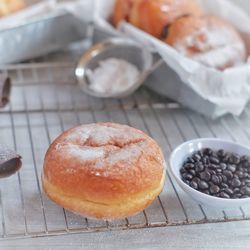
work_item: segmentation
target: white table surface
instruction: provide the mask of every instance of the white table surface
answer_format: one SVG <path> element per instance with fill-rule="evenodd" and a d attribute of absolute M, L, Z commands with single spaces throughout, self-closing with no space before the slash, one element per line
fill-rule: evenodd
<path fill-rule="evenodd" d="M 183 226 L 138 230 L 122 231 L 88 234 L 42 238 L 0 241 L 0 249 L 12 250 L 27 250 L 32 249 L 43 250 L 47 249 L 56 250 L 70 249 L 74 250 L 83 249 L 101 249 L 105 250 L 116 249 L 190 249 L 194 250 L 197 249 L 249 249 L 250 245 L 250 222 L 241 222 L 233 223 L 222 223 L 201 225 Z"/>

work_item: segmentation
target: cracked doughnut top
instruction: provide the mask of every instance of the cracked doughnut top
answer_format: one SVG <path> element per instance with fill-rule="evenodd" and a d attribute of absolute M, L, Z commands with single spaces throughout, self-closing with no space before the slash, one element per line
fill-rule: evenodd
<path fill-rule="evenodd" d="M 131 196 L 141 194 L 148 190 L 153 190 L 159 187 L 164 175 L 164 158 L 161 150 L 158 144 L 151 138 L 143 132 L 131 127 L 124 125 L 109 123 L 98 123 L 79 126 L 71 129 L 65 132 L 56 139 L 49 148 L 46 155 L 44 163 L 43 178 L 44 179 L 66 195 L 81 198 L 97 203 L 108 204 L 115 202 L 116 204 L 120 203 Z"/>

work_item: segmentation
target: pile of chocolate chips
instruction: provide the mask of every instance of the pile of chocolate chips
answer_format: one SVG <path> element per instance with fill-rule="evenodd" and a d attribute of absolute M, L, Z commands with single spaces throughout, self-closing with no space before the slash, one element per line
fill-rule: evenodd
<path fill-rule="evenodd" d="M 211 148 L 207 148 L 202 150 L 195 152 L 192 156 L 187 158 L 180 170 L 181 176 L 183 181 L 191 187 L 203 193 L 214 196 L 222 198 L 235 199 L 242 198 L 246 198 L 250 197 L 250 158 L 247 156 L 240 156 L 234 153 L 225 152 L 223 149 L 214 152 Z"/>

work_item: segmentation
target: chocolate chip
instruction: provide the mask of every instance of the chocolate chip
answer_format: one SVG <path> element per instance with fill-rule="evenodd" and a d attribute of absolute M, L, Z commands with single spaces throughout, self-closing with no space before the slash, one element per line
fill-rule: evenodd
<path fill-rule="evenodd" d="M 217 175 L 219 179 L 219 183 L 222 183 L 223 182 L 222 175 Z"/>
<path fill-rule="evenodd" d="M 209 170 L 210 174 L 212 175 L 216 175 L 216 171 L 214 170 Z"/>
<path fill-rule="evenodd" d="M 224 188 L 228 188 L 229 186 L 225 183 L 221 183 L 221 187 Z"/>
<path fill-rule="evenodd" d="M 196 153 L 196 154 L 193 155 L 192 158 L 195 162 L 199 162 L 201 160 L 201 156 L 200 155 Z"/>
<path fill-rule="evenodd" d="M 249 174 L 248 173 L 244 173 L 243 176 L 243 178 L 249 178 Z"/>
<path fill-rule="evenodd" d="M 209 164 L 209 157 L 208 156 L 204 156 L 201 160 L 201 161 L 204 165 Z"/>
<path fill-rule="evenodd" d="M 233 193 L 234 193 L 232 189 L 228 188 L 225 188 L 224 191 L 225 192 L 229 195 L 231 195 L 229 196 L 233 195 Z"/>
<path fill-rule="evenodd" d="M 193 179 L 193 176 L 191 174 L 185 173 L 184 172 L 183 176 L 185 179 L 189 181 Z"/>
<path fill-rule="evenodd" d="M 244 176 L 244 175 L 243 171 L 236 171 L 235 174 L 236 175 L 240 178 L 243 178 Z"/>
<path fill-rule="evenodd" d="M 195 189 L 198 189 L 198 183 L 196 181 L 192 181 L 190 184 L 191 187 Z"/>
<path fill-rule="evenodd" d="M 234 188 L 233 191 L 235 194 L 240 193 L 240 188 Z"/>
<path fill-rule="evenodd" d="M 232 186 L 235 187 L 240 187 L 241 186 L 241 182 L 238 178 L 234 178 L 232 181 Z"/>
<path fill-rule="evenodd" d="M 240 199 L 242 195 L 239 193 L 237 193 L 233 195 L 232 198 L 238 199 L 239 197 Z"/>
<path fill-rule="evenodd" d="M 219 196 L 222 198 L 226 198 L 229 199 L 230 197 L 227 193 L 223 192 L 220 192 Z"/>
<path fill-rule="evenodd" d="M 219 186 L 215 185 L 214 185 L 209 188 L 211 189 L 209 189 L 211 194 L 215 194 L 219 192 L 220 190 Z"/>
<path fill-rule="evenodd" d="M 239 155 L 237 154 L 231 154 L 231 156 L 229 158 L 229 163 L 234 164 L 239 164 L 241 160 Z"/>
<path fill-rule="evenodd" d="M 223 173 L 227 178 L 228 180 L 233 179 L 233 173 L 232 172 L 228 170 L 224 170 Z"/>
<path fill-rule="evenodd" d="M 220 162 L 218 158 L 213 156 L 212 155 L 209 159 L 212 164 L 219 164 Z"/>
<path fill-rule="evenodd" d="M 227 165 L 224 163 L 220 163 L 220 169 L 225 170 L 227 169 Z"/>
<path fill-rule="evenodd" d="M 228 165 L 227 168 L 227 170 L 232 172 L 233 174 L 236 170 L 236 165 Z"/>
<path fill-rule="evenodd" d="M 222 181 L 225 183 L 229 182 L 228 181 L 227 177 L 224 175 L 222 175 Z"/>
<path fill-rule="evenodd" d="M 206 170 L 207 171 L 200 172 L 200 177 L 202 180 L 209 181 L 211 178 L 211 174 Z"/>
<path fill-rule="evenodd" d="M 184 166 L 184 167 L 186 170 L 193 169 L 194 169 L 194 164 L 190 163 L 186 163 Z"/>
<path fill-rule="evenodd" d="M 210 164 L 209 167 L 210 169 L 215 170 L 217 169 L 217 166 L 214 164 Z"/>
<path fill-rule="evenodd" d="M 202 157 L 203 157 L 203 153 L 200 149 L 198 152 L 197 150 L 197 154 L 201 156 Z"/>
<path fill-rule="evenodd" d="M 212 181 L 215 185 L 220 184 L 220 180 L 218 176 L 216 175 L 212 175 L 211 179 Z"/>
<path fill-rule="evenodd" d="M 195 166 L 195 171 L 200 172 L 202 172 L 204 169 L 205 168 L 203 164 L 201 163 L 196 163 Z"/>
<path fill-rule="evenodd" d="M 245 169 L 240 165 L 239 164 L 237 170 L 243 172 L 244 172 Z"/>
<path fill-rule="evenodd" d="M 222 162 L 224 163 L 228 163 L 229 159 L 229 155 L 227 154 L 223 157 Z"/>
<path fill-rule="evenodd" d="M 182 169 L 181 167 L 180 172 L 182 174 L 186 173 L 186 171 L 183 167 Z"/>
<path fill-rule="evenodd" d="M 245 179 L 244 182 L 246 185 L 250 184 L 250 179 Z"/>
<path fill-rule="evenodd" d="M 248 156 L 244 155 L 240 158 L 241 163 L 242 162 L 250 162 L 250 158 Z"/>
<path fill-rule="evenodd" d="M 208 148 L 206 148 L 203 150 L 203 154 L 210 156 L 213 152 L 212 149 Z"/>
<path fill-rule="evenodd" d="M 217 153 L 216 151 L 212 151 L 214 152 L 209 156 L 212 157 L 218 158 Z"/>
<path fill-rule="evenodd" d="M 245 186 L 240 189 L 241 194 L 246 195 L 250 195 L 250 187 Z"/>
<path fill-rule="evenodd" d="M 242 195 L 241 198 L 249 198 L 249 195 Z"/>
<path fill-rule="evenodd" d="M 186 163 L 195 163 L 195 161 L 190 157 L 188 157 Z"/>
<path fill-rule="evenodd" d="M 248 169 L 250 165 L 250 163 L 248 162 L 244 162 L 242 163 L 241 164 L 242 168 Z"/>
<path fill-rule="evenodd" d="M 200 178 L 198 178 L 197 176 L 193 178 L 193 182 L 194 181 L 198 183 L 200 180 Z"/>
<path fill-rule="evenodd" d="M 207 182 L 203 181 L 199 181 L 198 185 L 200 189 L 204 190 L 209 188 L 209 186 Z"/>
<path fill-rule="evenodd" d="M 194 169 L 190 169 L 188 172 L 193 176 L 195 176 L 196 175 L 196 171 Z"/>
<path fill-rule="evenodd" d="M 224 150 L 222 149 L 217 152 L 218 157 L 222 158 L 225 157 L 226 154 Z"/>

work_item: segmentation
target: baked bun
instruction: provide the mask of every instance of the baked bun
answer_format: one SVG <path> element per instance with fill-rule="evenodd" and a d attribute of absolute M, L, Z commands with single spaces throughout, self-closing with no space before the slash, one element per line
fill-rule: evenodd
<path fill-rule="evenodd" d="M 24 8 L 25 6 L 24 2 L 22 1 L 24 0 L 0 0 L 0 17 L 8 15 L 18 11 Z"/>
<path fill-rule="evenodd" d="M 145 209 L 159 194 L 162 190 L 165 178 L 164 159 L 162 152 L 158 144 L 151 138 L 139 130 L 124 125 L 109 123 L 99 123 L 95 124 L 83 125 L 69 130 L 65 132 L 56 139 L 49 148 L 45 157 L 42 179 L 44 190 L 53 201 L 67 209 L 87 217 L 102 219 L 118 219 L 133 215 Z"/>
<path fill-rule="evenodd" d="M 184 55 L 202 63 L 207 66 L 222 70 L 243 63 L 246 59 L 246 47 L 241 37 L 232 25 L 218 17 L 211 16 L 199 17 L 194 17 L 190 16 L 188 17 L 184 17 L 177 20 L 169 27 L 168 34 L 165 40 L 168 44 L 172 46 Z"/>
<path fill-rule="evenodd" d="M 135 0 L 131 12 L 129 16 L 129 22 L 133 25 L 158 38 L 162 38 L 162 33 L 164 33 L 164 28 L 169 25 L 178 18 L 182 16 L 189 15 L 200 16 L 202 13 L 201 9 L 195 0 Z"/>
<path fill-rule="evenodd" d="M 135 0 L 116 0 L 115 6 L 114 9 L 112 18 L 112 22 L 114 26 L 118 26 L 118 24 L 122 21 L 129 21 L 129 17 L 133 2 L 135 2 Z"/>

